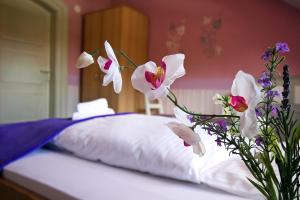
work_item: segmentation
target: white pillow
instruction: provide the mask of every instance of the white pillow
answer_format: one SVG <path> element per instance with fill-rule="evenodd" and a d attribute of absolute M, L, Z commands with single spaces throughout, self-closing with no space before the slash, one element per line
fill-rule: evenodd
<path fill-rule="evenodd" d="M 90 101 L 79 103 L 77 105 L 77 111 L 81 113 L 87 113 L 91 112 L 100 111 L 108 108 L 108 103 L 106 99 L 105 98 L 101 98 L 99 99 L 95 99 L 97 100 Z"/>
<path fill-rule="evenodd" d="M 101 115 L 115 114 L 115 111 L 111 108 L 105 108 L 101 110 L 88 111 L 90 112 L 87 111 L 83 112 L 77 112 L 73 113 L 72 118 L 72 120 L 78 120 L 87 118 Z"/>
<path fill-rule="evenodd" d="M 214 138 L 203 131 L 200 135 L 206 147 L 206 153 L 202 158 L 193 153 L 192 147 L 185 147 L 182 140 L 175 135 L 165 124 L 171 121 L 177 121 L 172 118 L 134 114 L 127 114 L 129 115 L 114 116 L 94 119 L 79 123 L 67 128 L 58 136 L 54 139 L 54 143 L 59 147 L 69 151 L 80 157 L 94 161 L 98 160 L 111 165 L 147 172 L 152 174 L 200 183 L 202 171 L 207 169 L 223 160 L 228 158 L 228 154 L 224 148 L 219 148 L 215 143 Z"/>
<path fill-rule="evenodd" d="M 79 123 L 69 127 L 54 139 L 54 143 L 59 147 L 68 150 L 78 156 L 87 159 L 95 161 L 101 161 L 108 164 L 140 171 L 162 176 L 198 183 L 202 183 L 236 194 L 250 198 L 261 199 L 258 191 L 250 184 L 246 178 L 250 174 L 240 159 L 236 156 L 229 158 L 228 153 L 222 145 L 222 147 L 216 146 L 215 137 L 209 135 L 201 129 L 197 129 L 204 144 L 206 149 L 205 155 L 201 157 L 193 153 L 192 147 L 185 147 L 182 140 L 175 135 L 166 125 L 169 122 L 176 121 L 176 119 L 157 116 L 153 116 L 134 114 L 128 114 L 94 119 Z"/>
<path fill-rule="evenodd" d="M 252 175 L 243 162 L 238 156 L 231 156 L 230 158 L 204 171 L 201 177 L 201 181 L 206 184 L 219 189 L 238 195 L 247 197 L 253 199 L 260 200 L 264 199 L 257 189 L 247 180 L 247 177 L 254 180 Z"/>

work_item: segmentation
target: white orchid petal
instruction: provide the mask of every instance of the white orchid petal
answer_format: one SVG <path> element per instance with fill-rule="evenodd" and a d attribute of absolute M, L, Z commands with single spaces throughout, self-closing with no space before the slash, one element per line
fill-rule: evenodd
<path fill-rule="evenodd" d="M 165 98 L 168 93 L 168 91 L 166 87 L 160 87 L 157 89 L 153 90 L 149 90 L 149 91 L 145 93 L 146 97 L 151 101 L 157 99 L 161 99 Z"/>
<path fill-rule="evenodd" d="M 155 70 L 156 66 L 154 62 L 151 61 L 146 63 L 145 64 L 138 67 L 133 73 L 131 77 L 132 87 L 139 91 L 146 94 L 147 93 L 151 91 L 152 91 L 151 86 L 151 84 L 146 81 L 145 76 L 145 71 L 151 71 Z"/>
<path fill-rule="evenodd" d="M 104 71 L 106 74 L 109 70 L 104 69 L 105 63 L 109 60 L 103 57 L 99 56 L 97 60 L 99 67 L 103 73 Z"/>
<path fill-rule="evenodd" d="M 122 77 L 119 71 L 117 71 L 114 73 L 113 82 L 114 91 L 118 94 L 121 92 L 122 86 Z"/>
<path fill-rule="evenodd" d="M 118 65 L 119 65 L 118 61 L 112 48 L 110 44 L 106 41 L 105 40 L 104 47 L 105 45 L 105 50 L 107 54 L 108 58 L 109 58 Z"/>
<path fill-rule="evenodd" d="M 113 81 L 114 74 L 112 73 L 108 74 L 106 74 L 103 79 L 103 86 L 107 86 L 109 83 Z"/>
<path fill-rule="evenodd" d="M 174 109 L 173 109 L 175 117 L 181 122 L 185 125 L 189 127 L 191 127 L 196 123 L 192 123 L 188 118 L 189 114 L 186 113 L 179 108 L 178 107 L 174 107 Z"/>
<path fill-rule="evenodd" d="M 254 109 L 250 109 L 248 108 L 240 117 L 240 124 L 241 134 L 246 137 L 251 138 L 255 137 L 256 136 L 258 131 L 257 130 L 257 121 L 256 114 Z"/>
<path fill-rule="evenodd" d="M 81 53 L 81 54 L 78 59 L 76 65 L 77 68 L 83 68 L 88 66 L 94 63 L 94 61 L 93 56 L 85 52 Z"/>
<path fill-rule="evenodd" d="M 176 54 L 172 55 L 166 56 L 161 60 L 166 63 L 166 76 L 165 85 L 168 86 L 172 84 L 175 80 L 176 79 L 185 75 L 185 69 L 183 65 L 184 59 L 185 59 L 185 55 L 183 54 Z"/>
<path fill-rule="evenodd" d="M 255 109 L 260 100 L 261 96 L 261 93 L 255 82 L 255 80 L 253 76 L 242 71 L 239 71 L 236 75 L 234 80 L 233 83 L 231 90 L 232 95 L 236 96 L 240 96 L 244 97 L 248 105 L 248 109 L 245 111 L 241 113 L 239 113 L 240 117 L 240 130 L 242 135 L 251 138 L 257 135 L 257 120 L 256 116 Z"/>
<path fill-rule="evenodd" d="M 198 155 L 202 157 L 202 155 L 203 157 L 206 151 L 205 147 L 202 141 L 201 140 L 196 144 L 192 145 L 193 149 L 193 152 Z"/>
<path fill-rule="evenodd" d="M 232 95 L 236 96 L 240 96 L 244 97 L 249 107 L 252 104 L 256 106 L 259 101 L 260 97 L 260 91 L 256 84 L 255 80 L 253 76 L 242 71 L 239 71 L 236 75 L 234 80 L 233 83 L 231 90 Z"/>
<path fill-rule="evenodd" d="M 192 145 L 193 145 L 197 144 L 200 140 L 200 136 L 192 131 L 190 128 L 181 123 L 173 122 L 171 122 L 166 125 L 177 135 L 177 136 L 184 140 L 187 144 Z"/>

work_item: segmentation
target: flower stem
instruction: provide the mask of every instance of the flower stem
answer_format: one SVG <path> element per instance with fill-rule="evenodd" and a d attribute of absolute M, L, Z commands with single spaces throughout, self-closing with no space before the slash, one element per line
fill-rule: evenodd
<path fill-rule="evenodd" d="M 97 49 L 99 48 L 95 49 L 90 53 L 93 57 L 97 55 L 99 53 L 99 49 Z"/>
<path fill-rule="evenodd" d="M 127 60 L 128 61 L 136 68 L 139 66 L 130 58 L 129 57 L 123 50 L 120 50 L 120 55 L 124 56 Z"/>
<path fill-rule="evenodd" d="M 184 108 L 185 107 L 179 105 L 177 102 L 176 98 L 174 99 L 168 94 L 167 96 L 170 101 L 177 107 L 183 111 L 188 114 L 190 114 L 194 116 L 204 117 L 208 117 L 212 119 L 217 117 L 228 118 L 240 118 L 239 116 L 233 115 L 218 115 L 212 114 L 214 115 L 208 114 L 199 114 L 190 112 Z M 175 97 L 174 93 L 169 89 L 168 89 L 171 94 Z"/>

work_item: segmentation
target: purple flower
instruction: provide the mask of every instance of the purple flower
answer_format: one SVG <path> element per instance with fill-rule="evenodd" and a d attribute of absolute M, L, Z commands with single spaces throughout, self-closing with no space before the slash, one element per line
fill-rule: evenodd
<path fill-rule="evenodd" d="M 282 42 L 278 42 L 277 44 L 276 42 L 276 51 L 279 51 L 281 53 L 285 53 L 290 51 L 289 47 L 288 47 L 287 43 Z"/>
<path fill-rule="evenodd" d="M 262 142 L 263 142 L 263 138 L 260 136 L 256 136 L 255 138 L 255 142 L 257 146 L 261 146 Z"/>
<path fill-rule="evenodd" d="M 271 116 L 275 118 L 278 117 L 278 110 L 276 106 L 272 105 L 271 108 Z"/>
<path fill-rule="evenodd" d="M 277 106 L 273 105 L 266 105 L 266 110 L 268 110 L 272 112 L 270 113 L 272 117 L 276 118 L 278 115 L 278 110 Z"/>
<path fill-rule="evenodd" d="M 257 117 L 261 117 L 262 115 L 262 109 L 261 111 L 262 108 L 261 107 L 257 107 L 255 110 L 256 114 Z"/>
<path fill-rule="evenodd" d="M 207 130 L 207 132 L 209 135 L 213 135 L 212 134 L 210 130 Z"/>
<path fill-rule="evenodd" d="M 187 114 L 187 118 L 192 124 L 194 121 L 194 116 L 190 114 L 188 116 Z"/>
<path fill-rule="evenodd" d="M 219 120 L 215 122 L 219 125 L 219 126 L 222 130 L 223 128 L 223 131 L 227 131 L 227 124 L 226 120 Z"/>
<path fill-rule="evenodd" d="M 218 146 L 222 146 L 221 145 L 222 142 L 220 137 L 216 137 L 218 138 L 214 141 L 216 142 Z"/>
<path fill-rule="evenodd" d="M 270 59 L 272 55 L 272 49 L 268 49 L 263 53 L 262 58 L 262 59 L 266 61 L 269 60 L 270 60 Z"/>
<path fill-rule="evenodd" d="M 267 91 L 266 96 L 268 98 L 274 98 L 275 96 L 279 96 L 280 95 L 278 91 L 274 91 L 271 90 Z"/>
<path fill-rule="evenodd" d="M 259 79 L 258 78 L 258 83 L 264 88 L 270 87 L 272 85 L 272 81 L 271 83 L 269 75 L 267 72 L 263 72 Z"/>

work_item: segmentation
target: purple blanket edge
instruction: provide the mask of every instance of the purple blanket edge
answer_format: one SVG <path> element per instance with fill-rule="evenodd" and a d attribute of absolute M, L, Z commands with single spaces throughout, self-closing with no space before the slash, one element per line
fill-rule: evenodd
<path fill-rule="evenodd" d="M 35 121 L 14 123 L 10 124 L 0 124 L 0 171 L 7 165 L 14 161 L 43 146 L 50 141 L 62 131 L 66 128 L 74 124 L 82 122 L 96 118 L 101 118 L 105 117 L 132 114 L 130 111 L 126 113 L 121 113 L 104 115 L 96 116 L 80 120 L 71 120 L 59 118 L 53 118 Z"/>

